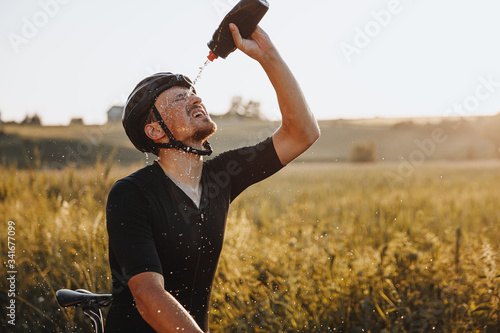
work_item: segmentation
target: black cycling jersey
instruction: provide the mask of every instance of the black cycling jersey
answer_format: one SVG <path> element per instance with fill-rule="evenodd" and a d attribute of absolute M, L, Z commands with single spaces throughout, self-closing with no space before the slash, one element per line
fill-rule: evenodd
<path fill-rule="evenodd" d="M 165 282 L 165 289 L 177 299 L 188 311 L 203 330 L 208 332 L 208 314 L 211 289 L 223 241 L 224 232 L 229 204 L 247 187 L 266 178 L 282 168 L 272 142 L 272 137 L 254 146 L 242 148 L 226 152 L 204 163 L 201 177 L 202 193 L 199 209 L 193 202 L 164 172 L 158 163 L 147 166 L 116 182 L 109 194 L 107 205 L 107 226 L 109 238 L 109 258 L 112 274 L 114 299 L 106 320 L 106 332 L 155 332 L 152 328 L 144 321 L 137 310 L 127 283 L 131 277 L 142 272 L 151 271 L 162 274 Z"/>

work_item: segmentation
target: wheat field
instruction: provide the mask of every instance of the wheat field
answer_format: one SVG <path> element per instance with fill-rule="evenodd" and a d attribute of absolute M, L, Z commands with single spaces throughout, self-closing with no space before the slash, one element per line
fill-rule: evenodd
<path fill-rule="evenodd" d="M 500 162 L 480 163 L 429 163 L 418 167 L 410 174 L 400 175 L 396 164 L 292 164 L 275 176 L 250 188 L 237 198 L 230 211 L 224 247 L 213 289 L 211 315 L 211 332 L 500 332 L 500 190 Z M 16 327 L 9 326 L 2 310 L 1 325 L 17 332 L 92 332 L 89 323 L 80 311 L 60 308 L 55 300 L 55 290 L 62 288 L 84 288 L 95 292 L 108 293 L 111 289 L 110 273 L 108 268 L 104 208 L 108 191 L 115 180 L 131 172 L 135 168 L 120 168 L 106 162 L 99 162 L 89 169 L 35 170 L 0 169 L 0 229 L 2 233 L 0 252 L 6 259 L 8 221 L 15 221 L 16 300 Z M 7 303 L 7 282 L 3 277 L 0 281 L 0 298 L 2 305 Z"/>

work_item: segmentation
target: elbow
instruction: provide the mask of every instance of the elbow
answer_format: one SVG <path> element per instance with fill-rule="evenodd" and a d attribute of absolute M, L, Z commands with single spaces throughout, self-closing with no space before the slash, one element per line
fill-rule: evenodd
<path fill-rule="evenodd" d="M 309 146 L 311 146 L 320 138 L 321 132 L 319 127 L 317 123 L 315 121 L 314 126 L 311 126 L 311 127 L 307 133 L 306 136 L 305 140 Z"/>
<path fill-rule="evenodd" d="M 164 290 L 159 277 L 164 278 L 157 273 L 152 273 L 149 272 L 145 273 L 141 273 L 131 278 L 128 284 L 138 311 L 146 322 L 150 323 L 154 316 L 152 309 L 156 303 L 156 297 Z"/>
<path fill-rule="evenodd" d="M 133 295 L 134 301 L 136 305 L 136 308 L 143 318 L 145 320 L 148 322 L 149 318 L 149 313 L 147 305 L 148 305 L 147 298 L 148 298 L 147 293 L 143 288 L 138 288 L 134 291 Z"/>
<path fill-rule="evenodd" d="M 317 141 L 320 137 L 321 135 L 321 131 L 318 124 L 316 123 L 314 135 L 314 141 L 313 143 Z"/>

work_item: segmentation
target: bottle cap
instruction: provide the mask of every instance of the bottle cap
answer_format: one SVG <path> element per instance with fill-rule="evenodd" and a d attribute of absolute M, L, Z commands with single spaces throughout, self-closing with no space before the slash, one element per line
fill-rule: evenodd
<path fill-rule="evenodd" d="M 208 57 L 207 55 L 208 60 L 212 61 L 212 62 L 219 57 L 216 55 L 211 51 L 210 50 Z"/>

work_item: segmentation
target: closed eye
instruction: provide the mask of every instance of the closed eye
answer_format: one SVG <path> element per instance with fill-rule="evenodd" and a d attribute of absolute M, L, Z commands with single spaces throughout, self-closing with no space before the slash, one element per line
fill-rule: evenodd
<path fill-rule="evenodd" d="M 174 101 L 178 101 L 185 100 L 187 98 L 187 94 L 185 93 L 180 93 L 178 94 L 177 94 L 174 100 Z"/>

